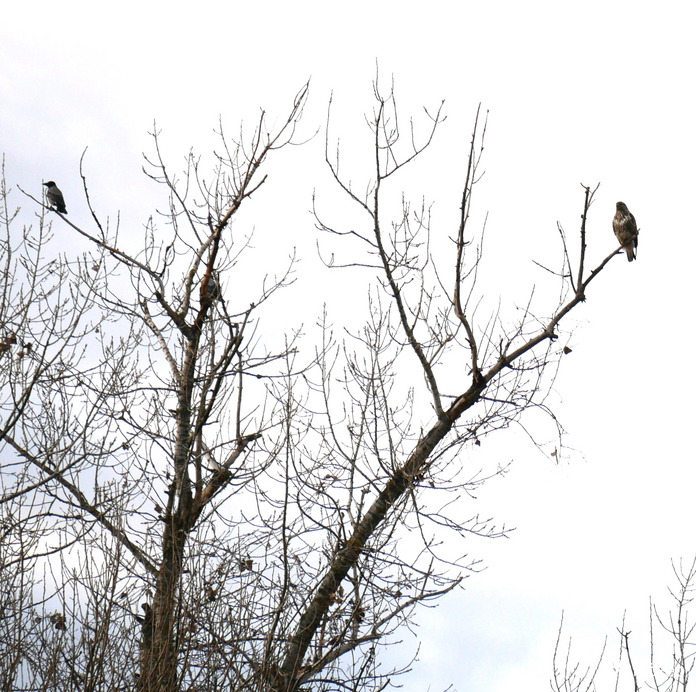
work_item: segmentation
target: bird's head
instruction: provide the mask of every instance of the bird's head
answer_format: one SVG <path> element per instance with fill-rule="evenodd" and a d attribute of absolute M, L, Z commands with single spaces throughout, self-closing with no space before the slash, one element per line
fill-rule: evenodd
<path fill-rule="evenodd" d="M 54 181 L 51 181 L 43 183 L 43 185 L 49 188 L 54 187 L 56 185 Z"/>
<path fill-rule="evenodd" d="M 616 203 L 616 207 L 617 211 L 626 212 L 628 212 L 628 209 L 625 203 L 619 201 Z"/>

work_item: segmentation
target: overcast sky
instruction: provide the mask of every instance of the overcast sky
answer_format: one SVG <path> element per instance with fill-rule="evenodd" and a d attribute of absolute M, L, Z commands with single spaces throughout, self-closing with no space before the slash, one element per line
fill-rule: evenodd
<path fill-rule="evenodd" d="M 295 2 L 6 3 L 0 28 L 0 143 L 10 184 L 40 194 L 41 180 L 55 179 L 64 193 L 72 221 L 87 223 L 78 167 L 83 149 L 94 202 L 105 216 L 121 211 L 123 242 L 136 235 L 163 197 L 140 171 L 155 119 L 171 166 L 178 168 L 191 147 L 208 154 L 220 115 L 230 132 L 264 108 L 280 121 L 303 82 L 311 78 L 310 99 L 302 126 L 307 137 L 323 126 L 328 98 L 333 91 L 341 139 L 358 141 L 365 133 L 363 113 L 370 111 L 376 60 L 383 78 L 393 76 L 403 112 L 419 116 L 445 99 L 446 120 L 414 192 L 435 202 L 437 210 L 456 209 L 473 116 L 479 102 L 490 113 L 482 181 L 474 207 L 479 221 L 488 212 L 488 238 L 501 259 L 489 257 L 491 290 L 512 303 L 525 301 L 514 280 L 533 281 L 533 253 L 557 242 L 556 220 L 570 233 L 578 227 L 583 185 L 601 184 L 590 218 L 590 263 L 596 263 L 617 245 L 610 227 L 617 199 L 626 202 L 642 228 L 637 262 L 617 258 L 591 288 L 587 302 L 574 313 L 573 353 L 564 360 L 551 401 L 568 434 L 566 455 L 557 463 L 518 434 L 491 441 L 484 453 L 515 464 L 505 479 L 495 479 L 480 492 L 476 511 L 518 528 L 508 540 L 472 543 L 471 555 L 486 557 L 486 571 L 468 580 L 467 589 L 420 616 L 421 653 L 408 689 L 444 689 L 450 681 L 461 692 L 548 689 L 554 640 L 563 609 L 566 629 L 584 655 L 599 653 L 606 634 L 610 637 L 608 656 L 616 657 L 618 627 L 625 609 L 634 638 L 647 637 L 648 596 L 665 603 L 671 559 L 694 556 L 694 494 L 692 320 L 696 130 L 694 19 L 685 2 L 378 2 Z M 327 281 L 314 251 L 316 234 L 309 211 L 312 189 L 325 185 L 320 134 L 304 149 L 281 153 L 278 166 L 292 167 L 293 188 L 286 188 L 286 169 L 259 215 L 257 233 L 285 256 L 296 246 L 304 262 L 295 295 L 310 301 L 318 281 Z M 86 250 L 81 238 L 67 237 L 66 249 Z"/>

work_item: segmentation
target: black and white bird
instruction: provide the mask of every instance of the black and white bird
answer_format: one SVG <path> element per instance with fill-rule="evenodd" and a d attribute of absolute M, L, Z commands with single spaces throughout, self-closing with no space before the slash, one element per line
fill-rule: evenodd
<path fill-rule="evenodd" d="M 56 185 L 54 181 L 50 181 L 42 184 L 47 187 L 46 194 L 48 202 L 54 209 L 56 211 L 63 214 L 67 214 L 67 212 L 62 192 L 60 190 Z"/>
<path fill-rule="evenodd" d="M 220 288 L 215 272 L 211 272 L 207 285 L 207 296 L 208 300 L 212 303 L 216 301 L 221 298 Z"/>

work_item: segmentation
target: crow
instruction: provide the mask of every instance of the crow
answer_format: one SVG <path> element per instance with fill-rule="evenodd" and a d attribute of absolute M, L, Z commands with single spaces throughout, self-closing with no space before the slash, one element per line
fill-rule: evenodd
<path fill-rule="evenodd" d="M 67 214 L 67 212 L 62 192 L 60 190 L 56 185 L 54 181 L 50 181 L 42 184 L 47 187 L 46 196 L 49 203 L 54 209 L 56 211 L 63 214 Z"/>

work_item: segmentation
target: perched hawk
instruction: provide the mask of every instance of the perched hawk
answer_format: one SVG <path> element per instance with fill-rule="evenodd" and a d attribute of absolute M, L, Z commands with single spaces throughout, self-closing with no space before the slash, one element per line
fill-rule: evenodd
<path fill-rule="evenodd" d="M 616 213 L 613 220 L 613 230 L 623 249 L 625 249 L 629 263 L 638 257 L 636 253 L 638 242 L 638 230 L 635 218 L 623 202 L 616 202 Z"/>
<path fill-rule="evenodd" d="M 63 214 L 67 214 L 64 199 L 61 191 L 56 185 L 54 181 L 50 181 L 42 184 L 47 187 L 46 196 L 49 204 L 58 212 Z"/>

